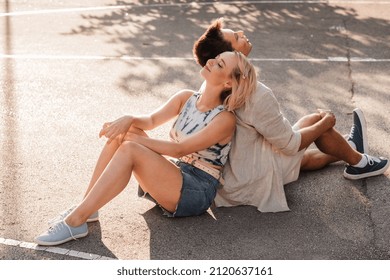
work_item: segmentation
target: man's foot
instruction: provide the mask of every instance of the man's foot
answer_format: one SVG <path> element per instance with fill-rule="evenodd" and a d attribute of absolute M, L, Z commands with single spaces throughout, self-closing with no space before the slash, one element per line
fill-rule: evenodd
<path fill-rule="evenodd" d="M 364 155 L 367 159 L 367 164 L 366 166 L 362 168 L 356 167 L 349 165 L 345 168 L 344 175 L 344 177 L 348 179 L 354 180 L 375 176 L 380 175 L 384 173 L 387 169 L 388 168 L 390 163 L 389 163 L 388 159 L 383 158 L 381 157 L 379 158 L 371 156 L 364 154 Z"/>
<path fill-rule="evenodd" d="M 45 232 L 35 238 L 35 242 L 40 245 L 47 246 L 52 246 L 62 244 L 71 240 L 75 240 L 79 238 L 85 237 L 88 233 L 87 223 L 83 223 L 83 224 L 77 227 L 71 227 L 63 220 L 53 225 Z"/>
<path fill-rule="evenodd" d="M 77 205 L 73 205 L 75 206 L 72 206 L 68 209 L 60 213 L 59 214 L 59 215 L 48 222 L 49 225 L 51 225 L 63 220 L 77 207 Z M 86 223 L 95 222 L 99 220 L 99 214 L 97 210 L 96 212 L 91 215 L 87 220 Z"/>
<path fill-rule="evenodd" d="M 353 110 L 353 125 L 347 140 L 354 149 L 363 154 L 365 153 L 368 154 L 368 150 L 367 131 L 366 121 L 363 113 L 361 109 L 357 108 Z"/>

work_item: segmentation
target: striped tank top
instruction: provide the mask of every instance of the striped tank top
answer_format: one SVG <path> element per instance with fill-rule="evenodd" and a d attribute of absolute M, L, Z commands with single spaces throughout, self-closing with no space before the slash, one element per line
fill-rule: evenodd
<path fill-rule="evenodd" d="M 197 108 L 196 103 L 201 94 L 199 93 L 195 93 L 188 99 L 170 130 L 170 137 L 172 141 L 179 142 L 191 135 L 199 131 L 208 125 L 216 115 L 225 110 L 223 105 L 220 105 L 211 110 L 204 112 L 200 112 Z M 193 153 L 190 156 L 198 160 L 203 161 L 216 166 L 224 166 L 226 162 L 231 146 L 231 142 L 224 145 L 216 144 L 204 150 Z"/>

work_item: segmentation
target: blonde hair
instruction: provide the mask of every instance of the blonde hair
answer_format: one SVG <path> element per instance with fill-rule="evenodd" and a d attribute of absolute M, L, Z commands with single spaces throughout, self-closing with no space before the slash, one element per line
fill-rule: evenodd
<path fill-rule="evenodd" d="M 233 70 L 231 75 L 232 81 L 232 87 L 228 96 L 224 100 L 224 105 L 228 111 L 232 111 L 237 109 L 246 105 L 250 98 L 252 94 L 256 91 L 257 83 L 257 76 L 254 67 L 242 53 L 234 51 L 237 57 L 238 61 L 237 65 Z"/>

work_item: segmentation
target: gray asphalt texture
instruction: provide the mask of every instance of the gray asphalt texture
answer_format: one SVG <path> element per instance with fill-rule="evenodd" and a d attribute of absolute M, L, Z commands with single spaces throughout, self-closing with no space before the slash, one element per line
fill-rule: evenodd
<path fill-rule="evenodd" d="M 168 4 L 163 1 L 52 1 L 38 0 L 34 1 L 0 1 L 0 8 L 0 179 L 0 260 L 43 260 L 80 259 L 71 255 L 10 245 L 5 240 L 33 243 L 33 238 L 48 227 L 46 222 L 81 199 L 104 141 L 97 137 L 102 124 L 126 114 L 143 114 L 155 109 L 177 91 L 184 88 L 198 89 L 202 80 L 191 53 L 193 43 L 214 19 L 224 16 L 227 28 L 244 30 L 254 46 L 250 57 L 259 72 L 259 79 L 272 89 L 280 102 L 282 110 L 293 124 L 302 116 L 322 108 L 334 110 L 337 120 L 336 128 L 343 133 L 348 134 L 352 123 L 352 110 L 358 106 L 364 111 L 368 124 L 370 154 L 390 157 L 390 1 L 355 3 L 348 1 L 327 2 L 283 1 L 271 3 L 267 1 L 204 2 L 178 1 Z M 58 247 L 108 258 L 159 260 L 179 259 L 318 260 L 390 260 L 390 170 L 381 176 L 352 182 L 343 178 L 344 163 L 336 163 L 320 171 L 302 173 L 299 180 L 284 187 L 291 212 L 275 213 L 261 213 L 253 207 L 213 208 L 200 217 L 170 219 L 163 216 L 160 209 L 151 202 L 137 197 L 136 180 L 131 178 L 129 185 L 117 198 L 100 210 L 100 222 L 90 224 L 88 237 Z M 168 124 L 149 133 L 152 137 L 167 138 Z"/>

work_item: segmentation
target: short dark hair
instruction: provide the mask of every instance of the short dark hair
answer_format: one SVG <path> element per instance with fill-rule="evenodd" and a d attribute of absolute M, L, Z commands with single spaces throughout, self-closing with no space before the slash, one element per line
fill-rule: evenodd
<path fill-rule="evenodd" d="M 207 61 L 214 58 L 220 54 L 226 51 L 233 51 L 231 43 L 225 40 L 222 33 L 221 29 L 223 25 L 223 21 L 221 18 L 216 20 L 210 25 L 202 36 L 194 43 L 193 50 L 193 54 L 195 59 L 198 64 L 202 66 L 202 67 L 206 65 Z"/>

